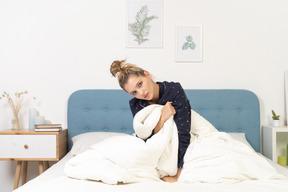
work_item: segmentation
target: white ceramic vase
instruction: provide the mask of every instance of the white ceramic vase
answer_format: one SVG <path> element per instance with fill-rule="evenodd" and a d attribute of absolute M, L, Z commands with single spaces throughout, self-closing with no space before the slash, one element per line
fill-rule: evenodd
<path fill-rule="evenodd" d="M 280 120 L 272 120 L 272 126 L 277 127 L 281 126 L 280 125 Z"/>

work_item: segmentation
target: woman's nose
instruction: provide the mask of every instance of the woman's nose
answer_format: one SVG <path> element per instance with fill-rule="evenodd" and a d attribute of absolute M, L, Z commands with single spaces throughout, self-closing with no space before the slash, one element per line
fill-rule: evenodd
<path fill-rule="evenodd" d="M 145 96 L 145 91 L 143 90 L 141 90 L 141 94 L 144 98 Z"/>

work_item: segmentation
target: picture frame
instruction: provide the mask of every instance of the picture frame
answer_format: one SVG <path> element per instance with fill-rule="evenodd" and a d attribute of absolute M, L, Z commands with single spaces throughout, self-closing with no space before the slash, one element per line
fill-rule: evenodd
<path fill-rule="evenodd" d="M 202 26 L 180 26 L 176 27 L 176 54 L 175 58 L 176 62 L 202 62 L 203 58 L 202 57 L 202 51 L 203 47 L 202 42 Z"/>
<path fill-rule="evenodd" d="M 162 48 L 163 46 L 163 0 L 127 0 L 127 8 L 126 35 L 127 33 L 126 40 L 126 47 L 131 48 Z"/>

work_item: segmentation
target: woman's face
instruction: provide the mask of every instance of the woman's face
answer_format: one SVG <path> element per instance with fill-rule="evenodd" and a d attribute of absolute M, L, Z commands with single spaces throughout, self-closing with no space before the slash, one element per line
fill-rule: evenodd
<path fill-rule="evenodd" d="M 157 84 L 152 81 L 152 78 L 149 72 L 146 71 L 144 72 L 145 76 L 142 76 L 130 75 L 127 82 L 124 86 L 125 91 L 134 96 L 135 98 L 145 100 L 149 100 L 147 101 L 153 100 L 157 100 L 159 93 L 157 95 Z"/>

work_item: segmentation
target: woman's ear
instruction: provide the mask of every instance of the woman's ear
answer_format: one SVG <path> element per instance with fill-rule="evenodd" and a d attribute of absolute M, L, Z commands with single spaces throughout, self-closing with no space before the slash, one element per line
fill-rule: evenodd
<path fill-rule="evenodd" d="M 147 78 L 152 79 L 152 76 L 151 75 L 148 71 L 144 71 L 144 72 L 145 77 L 149 77 Z"/>

